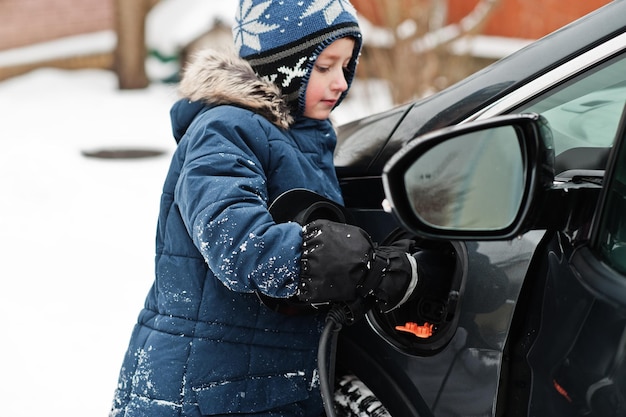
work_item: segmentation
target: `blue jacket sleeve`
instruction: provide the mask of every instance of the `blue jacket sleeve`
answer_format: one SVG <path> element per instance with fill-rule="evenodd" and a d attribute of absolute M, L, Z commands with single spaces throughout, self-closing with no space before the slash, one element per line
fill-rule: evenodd
<path fill-rule="evenodd" d="M 267 170 L 271 169 L 268 134 L 273 130 L 263 126 L 263 122 L 250 111 L 223 106 L 206 113 L 193 123 L 180 145 L 184 147 L 184 159 L 174 197 L 188 232 L 214 275 L 231 290 L 239 292 L 252 292 L 258 290 L 269 297 L 286 298 L 295 294 L 299 277 L 302 238 L 300 226 L 296 223 L 275 224 L 268 210 Z"/>

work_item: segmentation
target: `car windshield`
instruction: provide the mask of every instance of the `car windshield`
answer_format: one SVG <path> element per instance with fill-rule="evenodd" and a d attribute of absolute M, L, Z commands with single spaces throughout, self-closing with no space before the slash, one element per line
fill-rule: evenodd
<path fill-rule="evenodd" d="M 538 113 L 548 119 L 554 135 L 555 155 L 559 155 L 571 149 L 590 148 L 608 148 L 613 144 L 626 99 L 626 57 L 620 56 L 578 76 L 521 108 L 515 112 L 533 112 Z"/>

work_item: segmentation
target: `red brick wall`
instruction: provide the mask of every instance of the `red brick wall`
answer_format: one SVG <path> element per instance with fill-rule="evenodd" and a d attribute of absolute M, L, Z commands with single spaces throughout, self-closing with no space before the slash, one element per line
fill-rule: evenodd
<path fill-rule="evenodd" d="M 113 29 L 114 25 L 113 6 L 113 0 L 0 0 L 0 50 L 8 49 L 73 35 Z"/>
<path fill-rule="evenodd" d="M 488 20 L 482 33 L 489 35 L 533 39 L 538 39 L 608 3 L 612 0 L 594 0 L 574 1 L 552 0 L 537 0 L 533 1 L 523 0 L 502 0 Z M 449 21 L 456 22 L 471 11 L 479 0 L 449 0 Z"/>
<path fill-rule="evenodd" d="M 551 0 L 502 0 L 489 18 L 482 33 L 494 36 L 503 36 L 530 39 L 537 39 L 612 1 L 610 0 L 581 0 L 577 1 Z M 391 1 L 397 6 L 402 4 L 406 7 L 420 4 L 420 0 L 353 0 L 352 1 L 356 8 L 367 18 L 376 24 L 381 22 L 382 8 L 388 7 Z M 473 10 L 480 0 L 448 0 L 448 22 L 457 22 Z M 427 0 L 421 1 L 427 4 Z"/>

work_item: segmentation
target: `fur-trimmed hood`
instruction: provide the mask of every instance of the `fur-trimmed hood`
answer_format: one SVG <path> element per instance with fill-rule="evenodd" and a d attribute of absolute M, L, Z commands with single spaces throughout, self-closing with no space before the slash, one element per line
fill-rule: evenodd
<path fill-rule="evenodd" d="M 277 86 L 269 81 L 258 77 L 248 62 L 238 56 L 233 52 L 225 52 L 207 49 L 197 53 L 184 70 L 180 84 L 179 91 L 182 97 L 194 102 L 201 102 L 208 105 L 220 105 L 227 104 L 249 109 L 263 116 L 280 128 L 287 129 L 294 122 L 288 105 Z"/>

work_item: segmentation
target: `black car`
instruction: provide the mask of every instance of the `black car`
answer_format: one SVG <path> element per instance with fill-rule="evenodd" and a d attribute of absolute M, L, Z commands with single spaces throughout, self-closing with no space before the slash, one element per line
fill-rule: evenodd
<path fill-rule="evenodd" d="M 339 370 L 356 375 L 394 416 L 626 416 L 626 0 L 617 0 L 435 95 L 341 127 L 335 161 L 351 221 L 367 230 L 379 243 L 412 237 L 431 255 L 440 258 L 440 280 L 422 289 L 418 297 L 386 315 L 371 309 L 364 318 L 340 332 L 336 363 Z"/>

